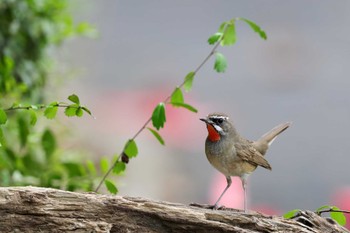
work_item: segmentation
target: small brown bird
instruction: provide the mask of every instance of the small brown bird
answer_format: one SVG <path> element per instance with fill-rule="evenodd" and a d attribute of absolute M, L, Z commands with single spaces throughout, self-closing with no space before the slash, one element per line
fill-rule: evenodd
<path fill-rule="evenodd" d="M 290 123 L 288 122 L 277 126 L 265 134 L 259 139 L 256 141 L 250 141 L 240 136 L 227 115 L 220 113 L 211 113 L 205 118 L 199 119 L 206 123 L 208 134 L 205 144 L 205 151 L 207 158 L 213 167 L 214 167 L 226 176 L 227 185 L 213 207 L 214 209 L 218 209 L 218 204 L 225 193 L 232 184 L 231 176 L 236 176 L 240 177 L 244 191 L 244 211 L 246 212 L 247 208 L 246 193 L 246 189 L 247 177 L 259 166 L 271 170 L 271 167 L 267 160 L 263 157 L 271 144 L 278 135 L 289 127 Z"/>

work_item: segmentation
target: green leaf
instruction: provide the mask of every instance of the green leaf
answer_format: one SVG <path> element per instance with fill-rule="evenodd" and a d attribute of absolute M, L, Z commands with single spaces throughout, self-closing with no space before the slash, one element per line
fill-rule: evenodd
<path fill-rule="evenodd" d="M 35 111 L 31 110 L 29 110 L 30 114 L 30 123 L 33 127 L 36 123 L 37 121 L 37 116 Z"/>
<path fill-rule="evenodd" d="M 31 109 L 36 110 L 40 109 L 39 108 L 39 105 L 31 105 Z"/>
<path fill-rule="evenodd" d="M 7 56 L 5 56 L 4 59 L 4 63 L 5 67 L 9 69 L 10 70 L 12 70 L 14 66 L 15 62 L 14 61 L 11 57 Z"/>
<path fill-rule="evenodd" d="M 65 115 L 69 117 L 71 117 L 76 116 L 77 112 L 77 110 L 79 107 L 79 105 L 75 104 L 71 104 L 73 105 L 68 105 L 70 106 L 66 107 L 65 111 Z"/>
<path fill-rule="evenodd" d="M 0 125 L 5 124 L 7 121 L 7 116 L 6 112 L 2 109 L 0 107 Z"/>
<path fill-rule="evenodd" d="M 238 18 L 238 20 L 241 20 L 245 22 L 251 27 L 254 32 L 258 33 L 261 38 L 265 40 L 267 39 L 267 36 L 264 30 L 262 30 L 260 26 L 259 26 L 255 23 L 247 19 L 243 18 Z"/>
<path fill-rule="evenodd" d="M 28 124 L 27 123 L 25 119 L 21 117 L 19 117 L 17 121 L 18 124 L 19 136 L 21 147 L 24 147 L 26 145 L 29 132 Z"/>
<path fill-rule="evenodd" d="M 173 92 L 171 96 L 171 102 L 183 103 L 184 101 L 183 93 L 182 93 L 181 89 L 177 87 Z"/>
<path fill-rule="evenodd" d="M 111 181 L 106 179 L 104 182 L 109 192 L 113 194 L 117 194 L 118 190 L 114 183 Z"/>
<path fill-rule="evenodd" d="M 69 177 L 80 177 L 86 175 L 86 171 L 83 165 L 77 162 L 66 162 L 62 164 L 66 169 L 68 172 Z"/>
<path fill-rule="evenodd" d="M 223 33 L 227 24 L 229 23 L 227 22 L 223 22 L 220 26 L 218 30 L 219 33 Z"/>
<path fill-rule="evenodd" d="M 55 118 L 55 117 L 57 113 L 58 107 L 56 106 L 51 106 L 51 105 L 47 107 L 44 112 L 44 116 L 48 119 L 52 119 Z"/>
<path fill-rule="evenodd" d="M 86 107 L 82 107 L 82 111 L 83 110 L 87 113 L 92 116 L 92 115 L 91 111 L 87 108 Z"/>
<path fill-rule="evenodd" d="M 76 111 L 76 116 L 81 117 L 83 116 L 83 112 L 82 108 L 78 108 Z"/>
<path fill-rule="evenodd" d="M 109 163 L 107 159 L 108 158 L 102 158 L 100 161 L 100 166 L 102 173 L 107 173 L 107 172 L 109 169 Z"/>
<path fill-rule="evenodd" d="M 24 170 L 30 174 L 35 174 L 38 176 L 43 175 L 39 172 L 42 171 L 43 167 L 42 168 L 42 163 L 40 163 L 38 159 L 35 155 L 28 152 L 22 157 L 21 162 L 24 164 L 22 169 Z"/>
<path fill-rule="evenodd" d="M 171 104 L 175 107 L 182 107 L 187 109 L 193 112 L 197 113 L 198 111 L 197 109 L 190 105 L 185 103 L 181 103 L 171 102 Z"/>
<path fill-rule="evenodd" d="M 227 24 L 226 30 L 224 32 L 223 37 L 221 43 L 222 46 L 226 46 L 233 45 L 236 41 L 236 34 L 234 21 L 230 22 L 232 23 Z"/>
<path fill-rule="evenodd" d="M 123 172 L 123 170 L 124 172 L 126 168 L 126 164 L 122 162 L 118 161 L 115 165 L 113 169 L 113 171 L 115 174 L 119 174 Z"/>
<path fill-rule="evenodd" d="M 3 133 L 2 129 L 0 127 L 0 147 L 2 147 L 3 141 L 4 140 Z M 1 161 L 0 164 L 1 166 Z"/>
<path fill-rule="evenodd" d="M 345 213 L 339 212 L 330 212 L 330 217 L 338 223 L 339 225 L 344 226 L 345 226 L 346 222 L 346 218 L 344 214 Z M 334 206 L 331 208 L 334 210 L 341 210 L 338 207 Z"/>
<path fill-rule="evenodd" d="M 286 219 L 290 219 L 295 216 L 296 213 L 302 210 L 298 209 L 295 209 L 293 210 L 292 210 L 284 214 L 283 217 Z"/>
<path fill-rule="evenodd" d="M 4 148 L 5 153 L 2 153 L 2 156 L 0 156 L 0 164 L 2 168 L 4 167 L 9 168 L 9 170 L 12 170 L 17 168 L 18 166 L 16 163 L 17 160 L 18 162 L 18 157 L 19 156 L 15 155 L 14 151 L 9 148 Z M 0 169 L 2 170 L 4 169 Z M 12 178 L 12 175 L 11 176 Z"/>
<path fill-rule="evenodd" d="M 220 40 L 223 34 L 222 32 L 218 32 L 214 34 L 208 38 L 208 43 L 211 45 L 215 44 L 216 42 Z"/>
<path fill-rule="evenodd" d="M 147 129 L 153 134 L 160 143 L 160 144 L 165 145 L 165 143 L 163 139 L 159 133 L 155 130 L 151 128 L 148 127 Z"/>
<path fill-rule="evenodd" d="M 188 92 L 191 90 L 194 77 L 195 76 L 195 72 L 193 71 L 192 71 L 188 73 L 185 78 L 184 84 L 183 86 L 185 91 Z"/>
<path fill-rule="evenodd" d="M 74 103 L 79 105 L 80 103 L 79 97 L 77 95 L 73 94 L 69 96 L 68 99 L 69 100 L 73 102 Z"/>
<path fill-rule="evenodd" d="M 55 101 L 51 103 L 50 104 L 49 106 L 55 107 L 59 106 L 59 102 Z M 46 105 L 41 105 L 44 106 Z"/>
<path fill-rule="evenodd" d="M 20 107 L 20 104 L 16 102 L 15 103 L 14 102 L 10 108 L 12 108 L 10 109 Z"/>
<path fill-rule="evenodd" d="M 158 130 L 164 127 L 164 124 L 166 121 L 165 106 L 163 102 L 162 102 L 158 104 L 154 110 L 152 116 L 152 123 L 154 127 Z"/>
<path fill-rule="evenodd" d="M 227 67 L 227 63 L 226 59 L 223 54 L 216 52 L 216 57 L 214 65 L 214 69 L 218 72 L 220 73 L 221 72 L 225 72 L 225 71 Z"/>
<path fill-rule="evenodd" d="M 46 155 L 46 157 L 51 157 L 56 148 L 56 141 L 54 136 L 51 130 L 47 129 L 46 129 L 43 134 L 41 140 L 43 149 Z"/>
<path fill-rule="evenodd" d="M 126 144 L 124 150 L 124 152 L 129 158 L 136 157 L 138 153 L 138 149 L 136 144 L 134 140 L 130 139 Z"/>
<path fill-rule="evenodd" d="M 76 25 L 76 32 L 82 35 L 84 35 L 91 38 L 96 38 L 98 35 L 98 31 L 92 26 L 89 23 L 83 22 Z"/>
<path fill-rule="evenodd" d="M 345 213 L 340 212 L 336 212 L 328 211 L 331 213 L 329 213 L 331 218 L 336 221 L 339 225 L 344 226 L 346 223 L 346 218 L 344 214 Z M 315 211 L 317 214 L 321 214 L 319 212 L 323 210 L 341 210 L 338 207 L 334 206 L 325 205 L 320 207 Z"/>
<path fill-rule="evenodd" d="M 87 160 L 86 163 L 87 168 L 91 175 L 94 176 L 95 176 L 97 172 L 96 171 L 95 165 L 94 164 L 91 160 Z"/>

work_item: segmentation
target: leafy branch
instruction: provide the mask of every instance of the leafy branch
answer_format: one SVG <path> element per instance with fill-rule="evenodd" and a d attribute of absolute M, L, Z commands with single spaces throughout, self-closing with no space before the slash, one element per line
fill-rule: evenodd
<path fill-rule="evenodd" d="M 156 138 L 163 146 L 165 143 L 158 131 L 163 128 L 166 121 L 166 105 L 171 105 L 174 107 L 180 107 L 196 113 L 197 109 L 185 102 L 184 99 L 182 89 L 187 92 L 191 91 L 194 77 L 213 55 L 215 55 L 214 69 L 219 73 L 226 71 L 227 63 L 225 56 L 221 53 L 217 52 L 217 48 L 220 46 L 231 46 L 237 41 L 235 26 L 236 21 L 242 21 L 248 24 L 254 32 L 258 33 L 261 38 L 267 40 L 266 34 L 258 25 L 251 21 L 244 18 L 234 18 L 221 24 L 217 32 L 208 38 L 208 43 L 213 46 L 209 53 L 198 66 L 197 68 L 187 74 L 181 84 L 174 89 L 174 91 L 155 107 L 152 114 L 135 134 L 132 138 L 127 141 L 121 153 L 110 167 L 102 178 L 95 190 L 97 193 L 103 183 L 104 182 L 108 190 L 112 193 L 117 193 L 117 189 L 113 182 L 107 179 L 108 175 L 113 171 L 117 174 L 125 170 L 126 166 L 120 166 L 121 163 L 127 164 L 130 158 L 138 156 L 138 149 L 135 140 L 141 132 L 147 128 Z M 151 122 L 155 129 L 148 127 Z M 114 168 L 118 166 L 118 170 Z"/>
<path fill-rule="evenodd" d="M 91 112 L 87 107 L 80 105 L 80 101 L 78 95 L 73 94 L 68 97 L 72 104 L 61 102 L 52 102 L 51 104 L 47 105 L 42 104 L 30 105 L 13 104 L 12 106 L 6 109 L 0 108 L 0 125 L 5 125 L 8 119 L 6 112 L 21 110 L 26 110 L 30 111 L 30 117 L 31 117 L 30 121 L 31 125 L 35 125 L 37 120 L 37 116 L 36 115 L 35 110 L 45 109 L 44 116 L 48 119 L 52 119 L 56 116 L 58 108 L 65 108 L 65 115 L 69 117 L 75 116 L 82 117 L 84 112 L 88 113 L 89 115 L 93 116 Z M 1 132 L 1 127 L 0 130 Z"/>
<path fill-rule="evenodd" d="M 33 136 L 32 129 L 29 125 L 34 126 L 37 121 L 37 112 L 44 109 L 43 114 L 47 119 L 54 119 L 59 108 L 63 108 L 66 116 L 71 117 L 75 116 L 82 117 L 85 111 L 88 115 L 92 115 L 89 109 L 81 104 L 78 96 L 74 94 L 68 97 L 70 103 L 56 102 L 47 105 L 43 104 L 30 105 L 14 104 L 8 108 L 0 108 L 0 173 L 2 186 L 21 185 L 33 185 L 58 188 L 72 190 L 81 190 L 90 191 L 94 189 L 93 180 L 96 175 L 95 166 L 92 161 L 88 160 L 84 164 L 75 159 L 61 159 L 58 155 L 56 138 L 52 130 L 47 127 L 41 132 L 35 132 L 35 136 Z M 18 139 L 16 141 L 11 134 L 11 130 L 16 125 Z M 38 143 L 41 143 L 41 147 L 37 147 Z"/>
<path fill-rule="evenodd" d="M 344 226 L 346 223 L 346 218 L 344 214 L 345 213 L 346 213 L 350 214 L 350 211 L 342 210 L 335 206 L 333 206 L 325 205 L 320 207 L 314 212 L 317 214 L 321 216 L 322 213 L 330 213 L 330 217 L 338 223 L 339 225 Z"/>
<path fill-rule="evenodd" d="M 322 213 L 330 213 L 330 217 L 334 220 L 340 225 L 342 226 L 346 225 L 346 218 L 344 214 L 344 213 L 349 214 L 350 214 L 350 211 L 346 210 L 340 210 L 338 207 L 334 206 L 325 205 L 320 207 L 315 211 L 316 215 L 317 213 L 320 217 Z M 284 214 L 283 217 L 287 219 L 292 219 L 298 217 L 301 210 L 299 209 L 294 209 Z"/>

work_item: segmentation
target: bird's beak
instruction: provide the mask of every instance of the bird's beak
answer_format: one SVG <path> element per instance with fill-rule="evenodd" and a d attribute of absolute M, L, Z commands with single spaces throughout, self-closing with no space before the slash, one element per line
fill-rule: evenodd
<path fill-rule="evenodd" d="M 214 123 L 210 120 L 205 118 L 201 118 L 199 119 L 207 124 L 212 124 Z"/>
<path fill-rule="evenodd" d="M 200 120 L 206 123 L 207 123 L 207 119 L 205 118 L 200 118 Z"/>

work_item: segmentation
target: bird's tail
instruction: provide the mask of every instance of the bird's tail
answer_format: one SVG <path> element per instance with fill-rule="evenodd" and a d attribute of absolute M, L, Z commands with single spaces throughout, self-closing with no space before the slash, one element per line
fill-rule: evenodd
<path fill-rule="evenodd" d="M 281 133 L 288 128 L 291 124 L 290 122 L 286 122 L 288 123 L 281 124 L 275 127 L 263 135 L 258 141 L 264 141 L 269 145 L 271 145 L 275 138 Z"/>
<path fill-rule="evenodd" d="M 275 127 L 263 135 L 261 138 L 254 142 L 254 146 L 258 151 L 264 155 L 269 147 L 278 135 L 288 128 L 291 124 L 291 122 L 287 122 L 279 125 Z"/>

